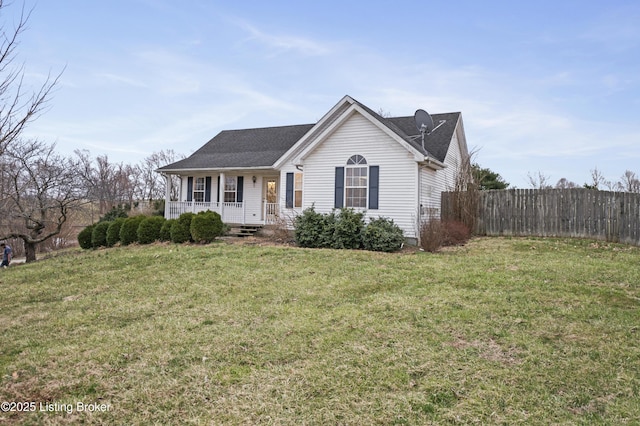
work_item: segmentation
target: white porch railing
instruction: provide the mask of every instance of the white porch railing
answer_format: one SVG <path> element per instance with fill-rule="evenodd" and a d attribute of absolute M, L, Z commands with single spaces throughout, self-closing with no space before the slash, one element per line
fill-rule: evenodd
<path fill-rule="evenodd" d="M 246 224 L 245 217 L 244 202 L 223 202 L 222 205 L 222 219 L 224 223 Z"/>
<path fill-rule="evenodd" d="M 223 222 L 228 223 L 245 224 L 245 212 L 244 203 L 240 202 L 205 202 L 183 201 L 172 201 L 168 203 L 168 212 L 167 219 L 173 219 L 177 218 L 182 214 L 186 212 L 198 213 L 199 212 L 209 210 L 219 213 L 222 217 Z"/>
<path fill-rule="evenodd" d="M 173 219 L 177 218 L 182 214 L 188 212 L 197 213 L 201 211 L 211 210 L 220 213 L 219 202 L 204 202 L 182 201 L 171 201 L 168 205 L 168 215 L 167 219 Z"/>
<path fill-rule="evenodd" d="M 264 213 L 263 217 L 264 217 L 265 224 L 276 224 L 278 220 L 279 216 L 279 203 L 264 203 Z"/>

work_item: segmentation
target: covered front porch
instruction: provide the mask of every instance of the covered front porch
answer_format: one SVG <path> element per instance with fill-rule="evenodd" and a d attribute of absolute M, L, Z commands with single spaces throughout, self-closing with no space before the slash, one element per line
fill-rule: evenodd
<path fill-rule="evenodd" d="M 165 199 L 165 218 L 174 219 L 187 212 L 196 213 L 209 210 L 220 214 L 224 223 L 231 225 L 267 225 L 277 223 L 281 212 L 279 194 L 279 174 L 274 171 L 267 171 L 257 170 L 248 172 L 240 170 L 208 171 L 195 170 L 184 174 L 165 174 L 167 184 Z"/>

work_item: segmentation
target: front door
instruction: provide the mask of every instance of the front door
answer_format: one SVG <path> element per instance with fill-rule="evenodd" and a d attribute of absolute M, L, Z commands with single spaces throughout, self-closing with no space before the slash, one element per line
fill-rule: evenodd
<path fill-rule="evenodd" d="M 278 177 L 266 177 L 264 180 L 264 186 L 263 190 L 264 196 L 264 201 L 263 218 L 266 224 L 275 223 L 278 216 Z"/>

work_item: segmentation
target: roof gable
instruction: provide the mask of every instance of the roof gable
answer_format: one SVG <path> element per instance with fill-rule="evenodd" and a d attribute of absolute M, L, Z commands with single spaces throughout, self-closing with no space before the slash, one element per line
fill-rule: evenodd
<path fill-rule="evenodd" d="M 314 149 L 354 113 L 358 112 L 382 130 L 412 153 L 417 161 L 434 160 L 442 166 L 455 132 L 460 115 L 459 112 L 432 115 L 434 122 L 441 125 L 425 137 L 423 146 L 420 132 L 415 125 L 414 116 L 388 118 L 382 117 L 365 105 L 346 95 L 333 109 L 333 113 L 326 115 L 293 148 L 278 161 L 275 165 L 281 165 L 287 160 L 292 160 L 296 163 L 301 163 L 305 157 L 311 153 Z"/>

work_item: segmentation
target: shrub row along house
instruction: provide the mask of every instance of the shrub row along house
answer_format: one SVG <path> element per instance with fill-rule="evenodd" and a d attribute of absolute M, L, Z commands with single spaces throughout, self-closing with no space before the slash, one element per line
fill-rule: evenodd
<path fill-rule="evenodd" d="M 312 206 L 319 212 L 329 212 L 335 208 L 349 207 L 365 213 L 367 218 L 388 217 L 400 226 L 407 238 L 418 240 L 421 221 L 439 215 L 441 191 L 452 190 L 460 164 L 469 156 L 460 112 L 432 115 L 434 122 L 442 124 L 422 139 L 413 116 L 389 118 L 383 117 L 349 96 L 345 96 L 315 124 L 223 131 L 187 158 L 157 169 L 167 178 L 165 218 L 175 218 L 185 212 L 214 211 L 219 213 L 226 224 L 262 225 L 284 221 L 288 223 L 305 209 Z M 180 176 L 179 201 L 171 200 L 171 174 Z"/>

